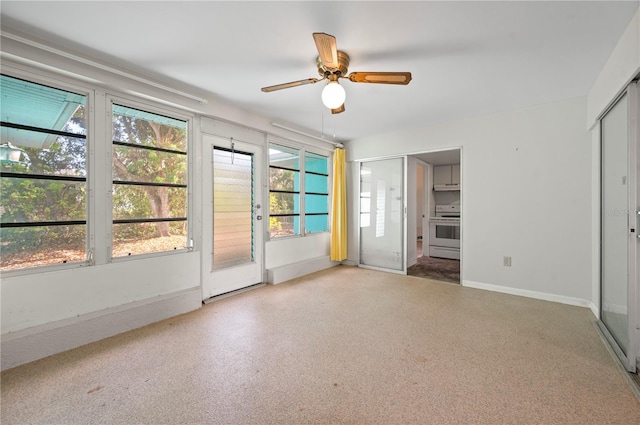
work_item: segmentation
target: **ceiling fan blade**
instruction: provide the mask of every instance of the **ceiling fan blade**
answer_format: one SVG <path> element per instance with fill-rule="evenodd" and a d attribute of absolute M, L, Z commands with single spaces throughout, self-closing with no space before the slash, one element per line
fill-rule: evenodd
<path fill-rule="evenodd" d="M 325 68 L 335 70 L 339 67 L 338 58 L 336 40 L 334 36 L 324 33 L 313 33 L 313 36 L 321 61 Z"/>
<path fill-rule="evenodd" d="M 312 84 L 323 80 L 325 78 L 310 78 L 308 79 L 300 80 L 276 85 L 262 88 L 261 91 L 266 92 L 270 92 L 283 89 L 300 86 L 303 85 Z"/>
<path fill-rule="evenodd" d="M 352 72 L 347 77 L 350 81 L 358 83 L 366 83 L 389 84 L 407 85 L 411 81 L 412 77 L 410 72 Z"/>
<path fill-rule="evenodd" d="M 331 113 L 334 114 L 338 114 L 345 111 L 345 107 L 344 102 L 342 105 L 337 108 L 331 109 Z"/>

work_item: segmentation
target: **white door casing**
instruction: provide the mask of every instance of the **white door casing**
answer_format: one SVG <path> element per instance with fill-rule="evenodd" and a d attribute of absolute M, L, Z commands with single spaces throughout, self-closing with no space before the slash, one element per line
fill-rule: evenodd
<path fill-rule="evenodd" d="M 203 300 L 263 282 L 263 261 L 264 209 L 262 199 L 262 189 L 263 147 L 218 136 L 203 134 L 203 192 L 202 293 Z M 235 214 L 242 216 L 242 230 L 237 231 L 236 223 L 226 218 L 231 214 L 228 208 L 242 209 Z M 240 202 L 240 207 L 228 206 Z M 230 251 L 236 251 L 236 254 L 226 255 Z M 223 201 L 224 196 L 232 200 Z M 213 175 L 217 169 L 218 177 Z M 221 170 L 225 175 L 220 177 Z M 217 161 L 214 165 L 214 155 Z M 239 166 L 241 171 L 235 171 Z M 228 183 L 232 186 L 223 186 Z M 251 169 L 246 168 L 250 164 Z M 229 188 L 223 191 L 223 187 Z"/>

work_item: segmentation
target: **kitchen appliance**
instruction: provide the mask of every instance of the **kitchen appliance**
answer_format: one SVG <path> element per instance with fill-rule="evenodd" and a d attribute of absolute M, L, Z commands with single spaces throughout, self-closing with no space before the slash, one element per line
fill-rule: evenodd
<path fill-rule="evenodd" d="M 429 219 L 430 230 L 429 235 L 429 257 L 456 259 L 460 260 L 460 205 L 454 204 L 449 205 L 436 205 L 435 217 Z"/>

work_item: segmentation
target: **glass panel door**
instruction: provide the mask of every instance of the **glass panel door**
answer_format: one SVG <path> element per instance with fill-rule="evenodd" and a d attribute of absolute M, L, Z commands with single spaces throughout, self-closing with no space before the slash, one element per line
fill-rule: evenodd
<path fill-rule="evenodd" d="M 635 304 L 635 292 L 637 284 L 635 271 L 636 217 L 635 196 L 636 186 L 635 165 L 635 143 L 631 134 L 630 110 L 635 109 L 632 104 L 632 93 L 627 91 L 601 120 L 601 289 L 600 293 L 601 323 L 605 335 L 625 366 L 630 371 L 636 371 L 635 316 L 637 308 Z"/>
<path fill-rule="evenodd" d="M 404 157 L 391 159 L 362 162 L 360 166 L 360 257 L 359 264 L 362 266 L 402 272 L 406 272 L 406 263 L 404 259 L 405 241 L 404 162 Z"/>

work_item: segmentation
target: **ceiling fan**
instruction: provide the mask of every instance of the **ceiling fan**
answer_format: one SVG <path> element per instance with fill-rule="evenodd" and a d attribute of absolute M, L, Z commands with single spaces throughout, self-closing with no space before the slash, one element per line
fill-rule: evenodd
<path fill-rule="evenodd" d="M 261 88 L 262 92 L 268 92 L 315 83 L 325 80 L 329 80 L 322 93 L 322 101 L 335 115 L 344 111 L 345 90 L 338 84 L 338 79 L 346 79 L 356 83 L 392 84 L 401 85 L 408 85 L 412 78 L 411 72 L 352 72 L 347 75 L 350 58 L 346 53 L 337 49 L 335 36 L 323 33 L 312 33 L 319 55 L 316 62 L 318 72 L 323 78 L 311 78 Z"/>

